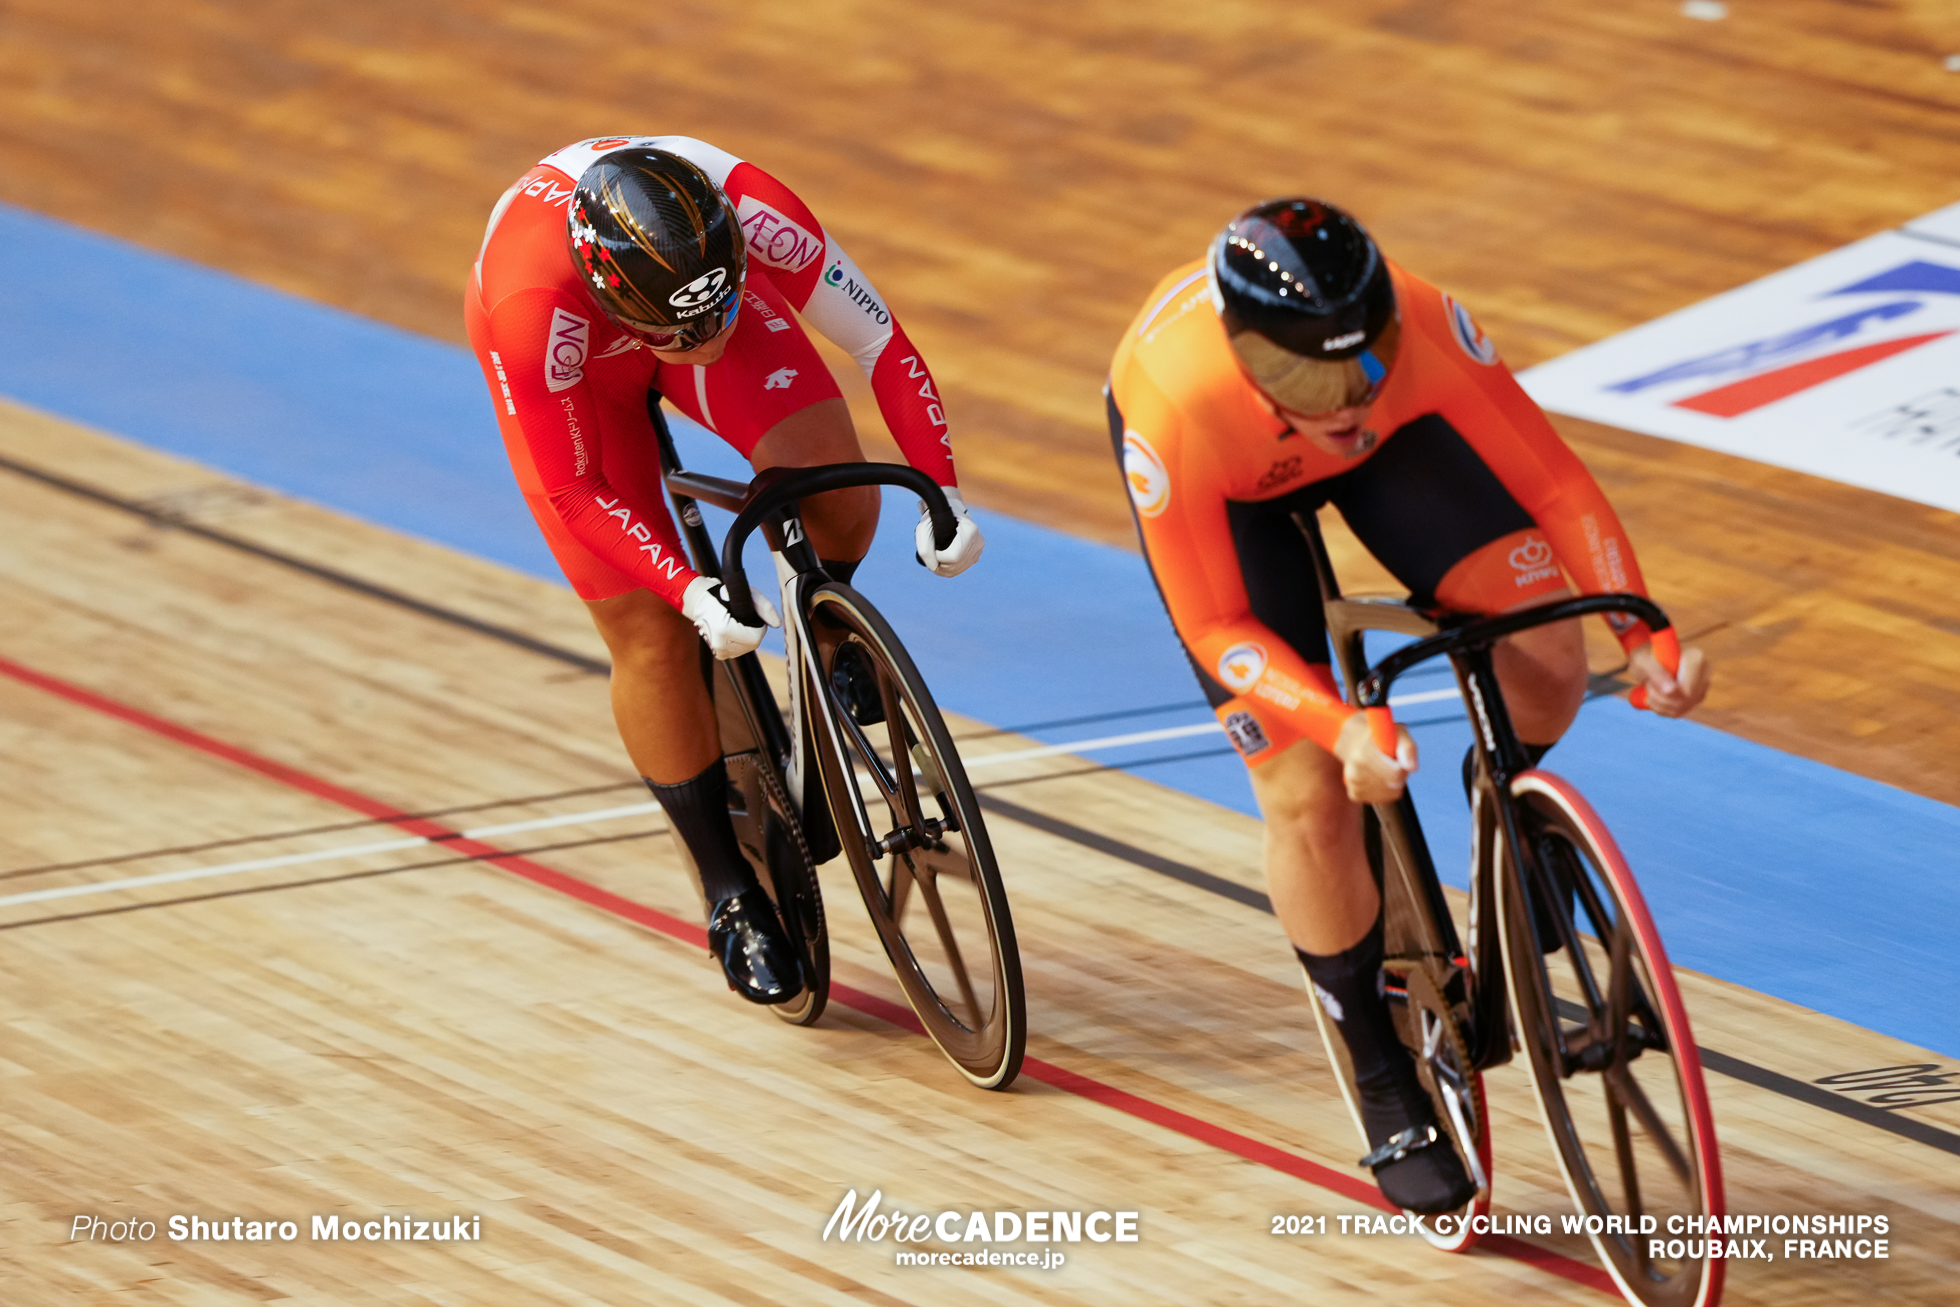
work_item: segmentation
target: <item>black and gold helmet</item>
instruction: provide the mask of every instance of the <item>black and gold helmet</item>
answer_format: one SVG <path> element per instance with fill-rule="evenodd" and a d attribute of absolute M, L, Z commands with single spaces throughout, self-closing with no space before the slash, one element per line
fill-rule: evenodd
<path fill-rule="evenodd" d="M 746 269 L 746 245 L 736 212 L 723 191 L 696 165 L 666 150 L 625 147 L 602 156 L 582 173 L 569 206 L 567 232 L 572 262 L 601 308 L 621 327 L 655 349 L 688 351 L 714 337 L 738 315 Z"/>

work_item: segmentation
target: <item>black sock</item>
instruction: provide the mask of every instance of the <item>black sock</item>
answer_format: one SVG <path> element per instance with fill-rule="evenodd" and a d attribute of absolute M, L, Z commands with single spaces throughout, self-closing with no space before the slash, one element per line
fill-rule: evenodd
<path fill-rule="evenodd" d="M 862 558 L 853 560 L 842 560 L 820 559 L 821 566 L 832 579 L 848 586 L 862 562 Z"/>
<path fill-rule="evenodd" d="M 1433 1119 L 1433 1109 L 1417 1078 L 1412 1057 L 1396 1034 L 1392 1014 L 1383 992 L 1383 925 L 1380 915 L 1361 942 L 1337 955 L 1325 956 L 1295 950 L 1314 985 L 1318 1003 L 1340 1031 L 1353 1065 L 1363 1119 L 1372 1147 L 1377 1147 L 1412 1124 Z"/>
<path fill-rule="evenodd" d="M 646 780 L 649 789 L 665 811 L 675 834 L 682 840 L 697 865 L 705 894 L 711 904 L 758 887 L 754 870 L 740 849 L 731 823 L 727 801 L 728 783 L 724 760 L 719 758 L 694 778 L 669 786 Z"/>

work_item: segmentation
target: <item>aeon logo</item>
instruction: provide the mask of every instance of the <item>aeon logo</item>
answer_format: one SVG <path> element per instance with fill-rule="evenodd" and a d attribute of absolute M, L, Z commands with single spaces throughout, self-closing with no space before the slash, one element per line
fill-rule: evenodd
<path fill-rule="evenodd" d="M 550 324 L 545 367 L 547 387 L 552 393 L 565 390 L 581 381 L 589 347 L 590 326 L 589 321 L 556 307 Z"/>
<path fill-rule="evenodd" d="M 669 303 L 682 311 L 682 316 L 692 316 L 703 311 L 720 297 L 727 280 L 727 271 L 725 267 L 717 267 L 697 278 L 669 296 Z"/>
<path fill-rule="evenodd" d="M 799 272 L 822 255 L 825 243 L 773 207 L 750 196 L 744 196 L 737 207 L 738 219 L 752 256 L 763 263 L 792 273 Z"/>

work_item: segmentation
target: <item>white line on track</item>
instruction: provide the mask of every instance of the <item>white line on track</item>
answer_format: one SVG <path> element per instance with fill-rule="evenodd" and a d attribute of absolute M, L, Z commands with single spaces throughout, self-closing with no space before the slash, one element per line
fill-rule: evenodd
<path fill-rule="evenodd" d="M 0 897 L 0 907 L 20 905 L 240 874 L 248 872 L 401 851 L 438 842 L 426 837 L 412 836 L 383 841 L 341 846 L 114 880 L 58 887 Z M 658 812 L 661 806 L 653 801 L 630 805 L 475 828 L 460 832 L 461 837 L 471 839 L 584 824 Z"/>
<path fill-rule="evenodd" d="M 0 896 L 0 908 L 214 878 L 246 873 L 407 850 L 438 842 L 425 837 L 412 836 L 112 880 L 64 886 Z M 965 766 L 970 770 L 1066 754 L 1081 754 L 1135 745 L 1221 733 L 1221 725 L 1211 722 L 1068 742 L 965 758 Z M 586 825 L 661 811 L 658 802 L 641 803 L 479 827 L 459 832 L 463 838 L 476 839 L 534 831 Z M 1391 697 L 1390 706 L 1397 707 L 1458 698 L 1458 689 L 1451 688 Z"/>
<path fill-rule="evenodd" d="M 1223 727 L 1215 721 L 1205 723 L 1050 745 L 995 754 L 987 754 L 964 758 L 968 771 L 978 768 L 1065 754 L 1083 753 L 1140 744 L 1222 733 Z M 1459 698 L 1459 690 L 1451 688 L 1390 697 L 1390 707 L 1397 707 Z"/>

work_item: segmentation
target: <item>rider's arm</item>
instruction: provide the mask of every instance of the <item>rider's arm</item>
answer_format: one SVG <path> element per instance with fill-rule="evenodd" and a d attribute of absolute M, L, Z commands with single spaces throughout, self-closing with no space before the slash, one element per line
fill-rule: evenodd
<path fill-rule="evenodd" d="M 1451 343 L 1442 353 L 1458 370 L 1443 412 L 1539 525 L 1574 585 L 1585 595 L 1619 591 L 1647 595 L 1645 584 L 1625 529 L 1587 468 L 1559 436 L 1501 359 L 1482 364 Z M 1622 645 L 1630 651 L 1651 641 L 1646 625 L 1622 613 L 1607 617 Z"/>
<path fill-rule="evenodd" d="M 884 420 L 909 464 L 948 488 L 957 485 L 944 407 L 928 368 L 884 300 L 809 209 L 786 185 L 752 164 L 741 161 L 728 172 L 724 188 L 736 204 L 748 241 L 750 258 L 768 268 L 768 275 L 812 326 L 851 355 L 870 380 Z"/>
<path fill-rule="evenodd" d="M 1250 712 L 1270 738 L 1304 735 L 1331 752 L 1353 710 L 1342 701 L 1327 664 L 1309 664 L 1291 645 L 1253 615 L 1228 517 L 1222 479 L 1203 436 L 1185 437 L 1182 418 L 1139 368 L 1128 369 L 1120 404 L 1126 439 L 1139 439 L 1164 469 L 1162 487 L 1131 486 L 1145 551 L 1172 621 L 1201 674 L 1235 696 L 1216 710 L 1222 720 L 1239 711 Z"/>
<path fill-rule="evenodd" d="M 549 371 L 554 319 L 561 333 L 590 340 L 592 309 L 561 293 L 543 288 L 519 291 L 504 298 L 488 315 L 489 343 L 508 389 L 508 401 L 551 507 L 580 543 L 679 609 L 684 592 L 697 575 L 687 564 L 665 503 L 656 498 L 649 502 L 612 486 L 603 475 L 602 443 L 605 438 L 598 407 L 577 366 Z"/>

